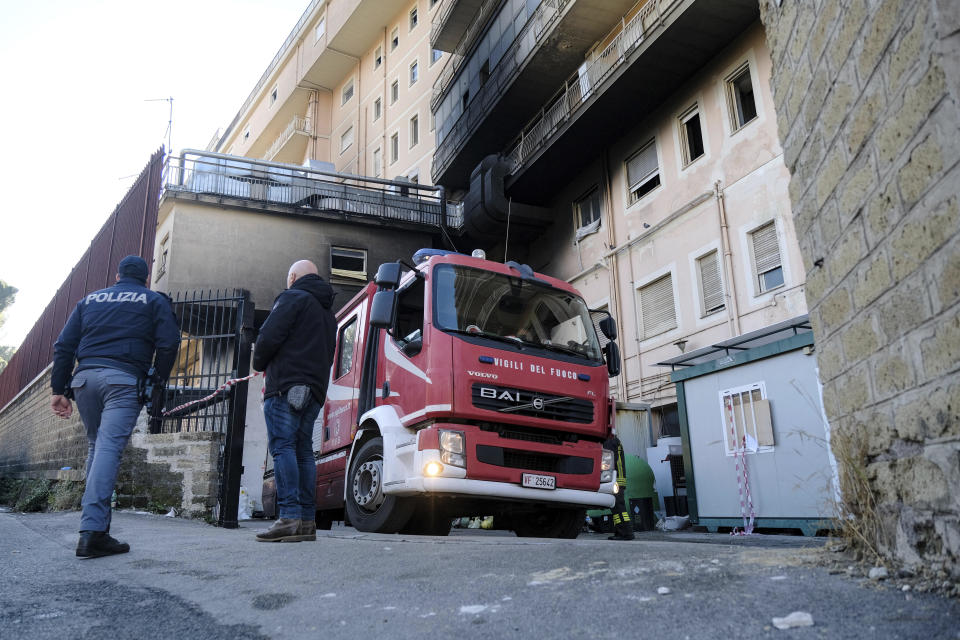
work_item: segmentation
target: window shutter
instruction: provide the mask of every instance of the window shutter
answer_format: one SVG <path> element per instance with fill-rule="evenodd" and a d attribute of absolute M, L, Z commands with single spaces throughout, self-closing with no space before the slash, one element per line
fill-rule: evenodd
<path fill-rule="evenodd" d="M 705 314 L 724 306 L 724 296 L 719 267 L 719 258 L 717 250 L 699 259 L 700 275 L 702 290 L 703 313 Z"/>
<path fill-rule="evenodd" d="M 636 188 L 639 184 L 647 180 L 658 171 L 656 147 L 652 140 L 647 146 L 642 149 L 629 159 L 627 165 L 627 173 L 631 191 Z"/>
<path fill-rule="evenodd" d="M 676 327 L 676 315 L 673 296 L 672 283 L 672 276 L 669 274 L 640 289 L 641 309 L 644 338 L 653 336 Z"/>
<path fill-rule="evenodd" d="M 752 237 L 755 263 L 757 275 L 762 274 L 781 265 L 779 250 L 776 233 L 775 224 L 772 222 L 767 225 L 753 232 Z"/>

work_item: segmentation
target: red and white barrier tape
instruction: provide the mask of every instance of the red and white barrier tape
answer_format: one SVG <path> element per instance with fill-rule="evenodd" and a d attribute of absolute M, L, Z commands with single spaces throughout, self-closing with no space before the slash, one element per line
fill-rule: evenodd
<path fill-rule="evenodd" d="M 738 486 L 740 508 L 744 526 L 742 530 L 736 527 L 731 531 L 731 535 L 751 535 L 754 527 L 755 515 L 748 479 L 745 454 L 746 446 L 746 436 L 745 432 L 741 442 L 737 442 L 735 430 L 735 420 L 730 420 L 731 441 L 736 448 L 734 453 Z M 733 414 L 732 404 L 727 404 L 728 416 Z M 749 506 L 749 519 L 748 517 L 747 506 Z"/>
<path fill-rule="evenodd" d="M 212 399 L 225 390 L 240 382 L 246 381 L 264 374 L 261 372 L 256 372 L 244 377 L 231 379 L 227 381 L 212 393 L 203 398 L 185 403 L 174 408 L 163 412 L 165 417 L 194 405 L 202 403 Z"/>

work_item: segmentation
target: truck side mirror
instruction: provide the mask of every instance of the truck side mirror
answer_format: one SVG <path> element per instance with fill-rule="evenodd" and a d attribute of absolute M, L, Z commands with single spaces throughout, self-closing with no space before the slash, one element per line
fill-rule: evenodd
<path fill-rule="evenodd" d="M 370 326 L 380 329 L 391 329 L 395 323 L 397 302 L 398 298 L 396 290 L 390 289 L 384 289 L 374 294 L 371 306 L 370 319 Z"/>
<path fill-rule="evenodd" d="M 615 377 L 619 375 L 621 367 L 621 359 L 619 349 L 616 343 L 611 340 L 603 349 L 610 377 Z"/>
<path fill-rule="evenodd" d="M 616 321 L 609 315 L 600 320 L 598 324 L 601 331 L 608 340 L 615 340 L 617 337 L 617 330 Z"/>
<path fill-rule="evenodd" d="M 386 289 L 395 289 L 399 284 L 401 277 L 401 264 L 397 262 L 381 264 L 378 270 L 374 280 L 377 286 Z"/>

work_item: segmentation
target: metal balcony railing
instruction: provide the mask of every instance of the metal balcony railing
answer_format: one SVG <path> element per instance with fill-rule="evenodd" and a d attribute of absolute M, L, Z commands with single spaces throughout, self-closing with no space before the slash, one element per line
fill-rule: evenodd
<path fill-rule="evenodd" d="M 368 218 L 458 229 L 463 226 L 462 204 L 446 203 L 445 190 L 441 187 L 316 170 L 310 168 L 203 151 L 184 150 L 181 156 L 169 156 L 165 163 L 162 183 L 163 196 L 199 198 L 203 196 L 239 201 L 237 206 L 255 205 L 258 210 L 273 208 L 307 214 L 318 212 L 333 212 L 347 217 Z"/>
<path fill-rule="evenodd" d="M 480 89 L 474 99 L 468 104 L 447 135 L 440 143 L 435 153 L 433 163 L 434 169 L 447 166 L 452 158 L 483 119 L 518 74 L 521 67 L 545 35 L 550 33 L 565 7 L 578 0 L 543 0 L 528 20 L 495 67 L 486 82 Z"/>
<path fill-rule="evenodd" d="M 264 156 L 266 160 L 272 160 L 295 134 L 300 134 L 308 136 L 312 135 L 307 126 L 307 121 L 305 117 L 301 116 L 295 116 L 283 131 L 272 144 Z"/>
<path fill-rule="evenodd" d="M 431 100 L 431 107 L 435 110 L 438 103 L 458 71 L 466 61 L 466 55 L 472 46 L 476 36 L 489 17 L 490 11 L 498 6 L 499 0 L 487 0 L 482 3 L 477 12 L 470 21 L 470 25 L 460 40 L 454 52 L 451 53 L 434 82 Z M 440 19 L 445 20 L 455 2 L 448 0 L 444 14 L 434 21 L 433 26 L 434 30 L 439 30 L 439 26 L 443 23 Z M 435 35 L 432 30 L 431 39 Z"/>
<path fill-rule="evenodd" d="M 528 125 L 523 130 L 518 140 L 505 151 L 511 173 L 515 173 L 531 156 L 543 147 L 550 137 L 562 124 L 579 111 L 587 100 L 611 74 L 625 62 L 629 53 L 660 27 L 664 11 L 669 9 L 678 0 L 648 0 L 630 21 L 625 23 L 620 32 L 605 49 L 593 56 L 585 68 L 573 74 L 561 89 Z"/>

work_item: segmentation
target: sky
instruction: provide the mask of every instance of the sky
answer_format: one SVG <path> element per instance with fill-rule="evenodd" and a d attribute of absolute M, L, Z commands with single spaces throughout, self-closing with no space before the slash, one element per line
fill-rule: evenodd
<path fill-rule="evenodd" d="M 217 130 L 224 131 L 308 5 L 310 0 L 170 0 L 161 3 L 138 0 L 0 0 L 0 84 L 4 88 L 0 108 L 4 144 L 0 150 L 0 279 L 19 289 L 15 303 L 5 311 L 6 322 L 0 329 L 0 345 L 19 345 L 150 157 L 167 139 L 169 103 L 151 100 L 173 97 L 172 149 L 205 148 Z"/>

